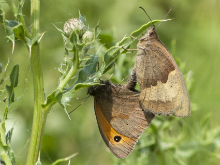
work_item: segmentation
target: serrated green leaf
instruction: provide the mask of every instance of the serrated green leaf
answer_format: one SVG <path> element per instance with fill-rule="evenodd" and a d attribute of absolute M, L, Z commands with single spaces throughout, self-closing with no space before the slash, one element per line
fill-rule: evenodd
<path fill-rule="evenodd" d="M 10 26 L 5 26 L 5 27 L 7 38 L 10 40 L 8 41 L 15 42 L 15 36 L 13 30 Z"/>
<path fill-rule="evenodd" d="M 72 51 L 73 47 L 74 47 L 72 42 L 70 42 L 68 37 L 66 37 L 63 33 L 62 35 L 65 47 L 65 50 L 69 51 L 68 50 Z"/>
<path fill-rule="evenodd" d="M 98 35 L 98 30 L 99 24 L 97 24 L 94 31 L 94 37 L 95 39 Z"/>
<path fill-rule="evenodd" d="M 63 30 L 59 28 L 53 24 L 56 29 L 63 34 L 64 34 Z"/>
<path fill-rule="evenodd" d="M 98 62 L 98 55 L 97 57 L 95 53 L 94 55 L 92 55 L 90 59 L 85 63 L 85 67 L 79 72 L 78 78 L 76 82 L 76 84 L 85 82 L 89 80 L 94 74 L 95 72 L 96 74 L 96 69 Z"/>
<path fill-rule="evenodd" d="M 60 105 L 66 108 L 67 105 L 71 99 L 74 95 L 74 92 L 79 89 L 82 88 L 88 87 L 94 85 L 98 83 L 94 83 L 92 82 L 100 77 L 97 77 L 103 74 L 98 73 L 101 71 L 96 72 L 96 67 L 98 63 L 98 58 L 95 53 L 94 55 L 92 55 L 90 59 L 85 63 L 85 67 L 79 72 L 78 77 L 78 78 L 73 86 L 67 89 L 58 96 L 57 95 L 57 99 Z"/>
<path fill-rule="evenodd" d="M 84 23 L 85 27 L 87 23 L 86 22 L 86 18 L 81 15 L 80 10 L 79 13 L 79 19 Z"/>
<path fill-rule="evenodd" d="M 65 111 L 66 110 L 67 104 L 70 102 L 74 95 L 74 91 L 73 88 L 71 88 L 64 93 L 60 93 L 57 97 L 58 102 L 63 108 L 64 106 Z"/>
<path fill-rule="evenodd" d="M 79 52 L 82 52 L 84 48 L 85 44 L 85 43 L 80 44 L 78 43 L 77 42 L 76 47 Z"/>
<path fill-rule="evenodd" d="M 22 24 L 18 24 L 18 25 L 13 27 L 13 31 L 16 38 L 20 39 L 21 41 L 25 42 L 25 38 L 24 29 Z"/>
<path fill-rule="evenodd" d="M 14 98 L 14 88 L 17 87 L 18 83 L 19 71 L 19 65 L 16 64 L 16 66 L 15 64 L 10 74 L 10 81 L 11 85 L 6 85 L 6 87 L 8 94 L 8 107 L 15 101 Z"/>
<path fill-rule="evenodd" d="M 13 28 L 17 26 L 18 25 L 20 24 L 16 21 L 12 20 L 5 20 L 5 24 L 9 27 Z"/>
<path fill-rule="evenodd" d="M 10 144 L 13 131 L 14 128 L 12 128 L 7 132 L 6 137 L 6 143 L 9 144 Z"/>
<path fill-rule="evenodd" d="M 93 46 L 89 46 L 89 47 L 86 46 L 83 50 L 80 57 L 80 62 L 89 60 L 91 58 L 89 56 L 91 55 L 87 54 L 88 50 L 92 48 L 93 48 Z"/>
<path fill-rule="evenodd" d="M 25 37 L 25 42 L 27 46 L 28 44 L 28 47 L 32 47 L 36 42 L 40 43 L 39 42 L 43 36 L 45 34 L 43 33 L 39 33 L 32 39 L 28 39 L 30 38 Z"/>
<path fill-rule="evenodd" d="M 12 42 L 13 46 L 12 47 L 12 53 L 13 53 L 15 45 L 15 42 L 16 38 L 14 33 L 13 28 L 14 27 L 18 25 L 18 22 L 11 20 L 13 21 L 5 20 L 5 29 L 7 37 L 10 42 Z"/>

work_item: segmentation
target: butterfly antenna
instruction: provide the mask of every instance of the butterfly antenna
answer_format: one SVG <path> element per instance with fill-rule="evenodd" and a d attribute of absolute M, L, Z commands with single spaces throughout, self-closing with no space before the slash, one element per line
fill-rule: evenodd
<path fill-rule="evenodd" d="M 140 7 L 138 8 L 141 8 L 143 10 L 148 17 L 152 23 L 153 25 L 153 23 L 150 17 L 147 13 L 144 8 Z"/>
<path fill-rule="evenodd" d="M 164 19 L 165 21 L 165 19 L 171 11 L 173 8 L 172 6 L 169 11 L 163 19 L 161 23 L 160 21 L 160 24 L 156 27 L 158 28 L 163 21 Z"/>
<path fill-rule="evenodd" d="M 115 67 L 115 63 L 113 67 L 113 72 L 110 76 L 108 80 L 112 79 L 110 78 L 114 75 Z"/>
<path fill-rule="evenodd" d="M 128 75 L 128 76 L 122 79 L 122 81 L 117 85 L 119 85 L 126 79 L 132 75 Z"/>
<path fill-rule="evenodd" d="M 84 101 L 79 104 L 78 106 L 68 113 L 69 115 L 71 113 L 84 103 L 90 96 L 86 97 Z"/>
<path fill-rule="evenodd" d="M 89 96 L 82 98 L 75 98 L 78 100 L 88 99 L 86 98 Z"/>

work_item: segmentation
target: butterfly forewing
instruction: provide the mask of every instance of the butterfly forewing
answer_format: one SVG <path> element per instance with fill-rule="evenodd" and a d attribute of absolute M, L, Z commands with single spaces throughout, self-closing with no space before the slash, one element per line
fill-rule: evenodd
<path fill-rule="evenodd" d="M 140 85 L 141 90 L 140 99 L 140 104 L 142 108 L 155 114 L 159 114 L 168 115 L 172 114 L 179 117 L 184 117 L 190 115 L 190 102 L 188 92 L 184 81 L 183 76 L 171 54 L 165 46 L 159 39 L 154 26 L 152 26 L 144 36 L 140 40 L 138 44 L 138 48 L 139 50 L 136 57 L 136 61 L 135 68 L 137 80 Z"/>

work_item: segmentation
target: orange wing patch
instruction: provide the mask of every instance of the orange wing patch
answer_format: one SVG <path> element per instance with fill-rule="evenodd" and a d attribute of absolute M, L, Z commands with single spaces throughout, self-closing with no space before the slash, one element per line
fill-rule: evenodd
<path fill-rule="evenodd" d="M 116 131 L 110 124 L 107 120 L 98 104 L 96 100 L 94 102 L 95 107 L 95 111 L 100 131 L 105 142 L 108 147 L 111 148 L 112 153 L 119 158 L 124 158 L 128 156 L 131 152 L 136 144 L 137 138 L 131 138 L 124 136 Z"/>

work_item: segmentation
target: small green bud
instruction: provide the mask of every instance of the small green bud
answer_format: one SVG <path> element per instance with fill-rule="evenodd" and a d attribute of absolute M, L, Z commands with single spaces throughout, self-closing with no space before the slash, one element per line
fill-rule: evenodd
<path fill-rule="evenodd" d="M 83 35 L 84 32 L 86 27 L 85 26 L 83 22 L 77 18 L 72 18 L 74 19 L 69 19 L 64 25 L 64 32 L 68 38 L 74 30 L 75 32 L 75 33 L 79 35 Z"/>
<path fill-rule="evenodd" d="M 83 35 L 83 42 L 87 43 L 92 41 L 94 38 L 94 33 L 90 31 L 86 31 Z"/>

